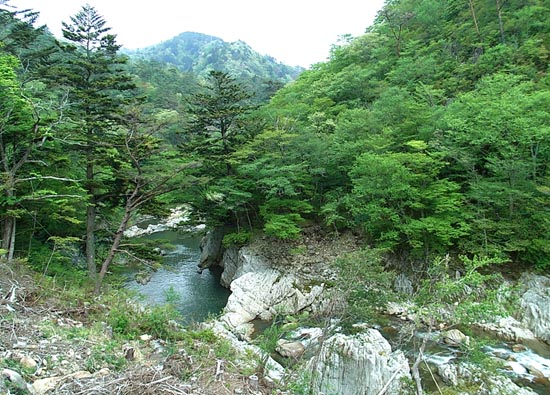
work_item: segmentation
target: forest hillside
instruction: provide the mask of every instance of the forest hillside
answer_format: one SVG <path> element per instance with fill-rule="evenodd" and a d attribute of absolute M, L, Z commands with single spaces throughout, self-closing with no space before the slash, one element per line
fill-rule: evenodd
<path fill-rule="evenodd" d="M 124 54 L 104 17 L 89 4 L 64 22 L 62 40 L 36 24 L 37 13 L 12 7 L 7 0 L 0 0 L 0 266 L 7 279 L 21 270 L 31 292 L 20 297 L 20 304 L 7 311 L 19 293 L 15 279 L 2 282 L 0 305 L 13 320 L 0 322 L 8 340 L 16 327 L 15 316 L 47 296 L 64 295 L 63 303 L 71 305 L 71 291 L 78 294 L 67 315 L 92 327 L 104 346 L 111 339 L 136 342 L 144 331 L 152 332 L 167 350 L 174 344 L 205 353 L 215 337 L 211 331 L 187 332 L 172 324 L 174 311 L 156 310 L 139 315 L 126 304 L 120 273 L 132 264 L 154 272 L 163 260 L 160 242 L 137 242 L 125 232 L 138 222 L 166 217 L 176 206 L 186 212 L 186 225 L 203 225 L 219 247 L 215 260 L 218 265 L 222 252 L 261 244 L 265 251 L 280 251 L 285 270 L 258 273 L 294 284 L 294 274 L 307 269 L 307 283 L 291 297 L 329 288 L 334 309 L 319 314 L 325 323 L 337 316 L 350 325 L 367 322 L 395 297 L 424 303 L 413 315 L 402 314 L 416 332 L 424 325 L 430 330 L 490 319 L 515 306 L 499 287 L 528 273 L 548 276 L 550 263 L 550 0 L 387 0 L 372 26 L 360 37 L 349 37 L 333 47 L 329 59 L 301 72 L 254 53 L 244 42 L 226 43 L 214 37 L 189 32 L 134 54 Z M 119 330 L 112 339 L 99 325 L 102 321 Z M 332 248 L 319 254 L 309 245 L 322 241 Z M 99 371 L 103 363 L 116 368 L 116 357 L 88 368 Z M 217 342 L 211 353 L 224 353 L 230 346 Z M 254 369 L 239 369 L 239 380 L 258 372 Z M 2 357 L 0 366 L 9 370 L 14 358 Z M 179 362 L 191 371 L 189 359 L 181 354 Z M 157 352 L 147 337 L 147 354 Z M 398 277 L 407 286 L 395 291 Z M 339 248 L 334 240 L 349 240 Z M 266 360 L 257 357 L 259 371 Z M 106 347 L 94 351 L 99 359 Z M 253 312 L 248 323 L 262 314 Z"/>

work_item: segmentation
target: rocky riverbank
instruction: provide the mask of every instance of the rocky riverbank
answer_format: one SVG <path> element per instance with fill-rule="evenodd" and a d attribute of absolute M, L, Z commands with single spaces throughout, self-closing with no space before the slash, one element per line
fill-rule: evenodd
<path fill-rule="evenodd" d="M 357 241 L 351 234 L 329 239 L 312 232 L 303 237 L 302 244 L 276 246 L 260 240 L 240 249 L 230 248 L 221 253 L 221 236 L 213 234 L 203 244 L 202 268 L 219 262 L 224 269 L 221 282 L 232 290 L 227 306 L 218 321 L 229 331 L 241 339 L 247 340 L 253 336 L 255 320 L 271 320 L 277 316 L 292 316 L 306 312 L 313 315 L 329 316 L 340 308 L 342 303 L 331 290 L 330 285 L 336 274 L 331 271 L 331 263 L 339 256 L 358 247 Z M 323 328 L 323 335 L 313 351 L 299 339 L 283 339 L 284 343 L 291 343 L 300 355 L 314 355 L 300 366 L 309 372 L 309 385 L 315 390 L 344 395 L 390 393 L 400 393 L 404 388 L 398 389 L 394 386 L 404 381 L 399 378 L 411 378 L 410 371 L 414 359 L 407 361 L 401 351 L 393 350 L 388 342 L 375 327 L 377 323 L 370 323 L 356 334 L 348 335 Z M 519 377 L 514 371 L 521 369 L 525 372 L 524 379 L 536 381 L 540 393 L 550 389 L 550 366 L 545 366 L 550 360 L 542 358 L 537 362 L 515 362 L 513 353 L 509 353 L 506 358 L 493 357 L 502 368 L 485 375 L 479 367 L 450 358 L 434 366 L 437 379 L 442 385 L 453 387 L 474 385 L 485 390 L 477 393 L 496 394 L 504 393 L 535 394 L 530 388 L 519 388 L 510 378 Z M 491 322 L 481 322 L 476 326 L 494 337 L 518 344 L 548 341 L 550 297 L 547 277 L 533 274 L 525 274 L 517 285 L 521 308 L 516 317 L 502 317 Z M 389 305 L 387 313 L 399 316 L 401 323 L 413 320 L 415 315 L 405 306 Z M 398 275 L 402 286 L 403 277 Z M 512 374 L 506 373 L 506 367 Z"/>
<path fill-rule="evenodd" d="M 333 290 L 337 275 L 331 263 L 341 255 L 359 249 L 360 241 L 350 234 L 329 237 L 312 229 L 297 243 L 278 243 L 262 238 L 245 247 L 221 249 L 221 236 L 205 238 L 201 268 L 218 263 L 224 268 L 222 283 L 233 291 L 221 316 L 194 329 L 182 327 L 158 311 L 148 317 L 136 306 L 120 300 L 121 294 L 108 299 L 71 296 L 49 280 L 34 277 L 21 266 L 2 263 L 0 277 L 0 393 L 59 394 L 89 393 L 102 394 L 286 394 L 324 393 L 344 395 L 414 394 L 415 366 L 419 349 L 403 348 L 403 343 L 393 341 L 391 332 L 399 332 L 415 319 L 414 305 L 396 304 L 386 306 L 386 313 L 395 316 L 395 325 L 383 327 L 376 322 L 358 323 L 344 330 L 339 320 L 345 301 Z M 489 371 L 463 359 L 469 343 L 466 336 L 453 328 L 431 330 L 428 335 L 438 351 L 426 349 L 424 359 L 436 384 L 465 395 L 464 388 L 469 388 L 477 394 L 535 394 L 531 388 L 519 386 L 512 379 L 536 380 L 539 395 L 549 389 L 550 363 L 530 348 L 533 342 L 548 342 L 549 278 L 527 273 L 517 285 L 520 309 L 516 317 L 502 317 L 491 322 L 478 323 L 477 328 L 509 342 L 504 347 L 494 346 L 483 349 L 499 367 Z M 278 331 L 268 348 L 255 338 L 259 321 Z M 413 283 L 400 274 L 398 288 L 409 289 Z M 130 320 L 143 321 L 147 317 L 155 324 L 144 329 Z M 420 343 L 426 335 L 416 332 Z"/>
<path fill-rule="evenodd" d="M 28 394 L 35 395 L 58 394 L 68 395 L 79 394 L 135 394 L 143 395 L 176 394 L 215 395 L 231 393 L 271 394 L 272 390 L 264 387 L 262 383 L 250 379 L 256 368 L 256 361 L 234 351 L 228 342 L 216 336 L 212 331 L 199 328 L 185 328 L 172 321 L 164 308 L 147 312 L 127 299 L 128 295 L 116 292 L 95 299 L 71 286 L 60 285 L 50 279 L 38 277 L 21 264 L 0 262 L 0 394 Z M 143 322 L 149 322 L 147 332 L 139 329 Z"/>

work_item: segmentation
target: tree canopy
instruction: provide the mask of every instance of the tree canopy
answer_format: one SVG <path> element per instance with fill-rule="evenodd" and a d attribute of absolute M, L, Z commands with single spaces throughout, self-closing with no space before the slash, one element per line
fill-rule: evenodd
<path fill-rule="evenodd" d="M 550 84 L 548 62 L 550 47 L 550 6 L 546 0 L 514 1 L 388 0 L 374 23 L 360 37 L 345 37 L 333 47 L 328 62 L 318 63 L 272 95 L 253 98 L 255 90 L 227 71 L 211 69 L 208 74 L 196 75 L 148 59 L 130 61 L 119 52 L 119 45 L 98 10 L 86 5 L 63 25 L 64 38 L 60 43 L 43 28 L 34 26 L 36 15 L 31 11 L 15 11 L 0 4 L 0 121 L 2 253 L 12 257 L 29 255 L 38 246 L 52 249 L 52 240 L 77 240 L 85 245 L 89 274 L 95 274 L 117 234 L 134 219 L 135 210 L 159 212 L 161 205 L 188 204 L 201 222 L 230 229 L 230 240 L 244 240 L 252 231 L 283 239 L 298 239 L 304 226 L 317 223 L 327 232 L 353 231 L 365 242 L 404 262 L 422 266 L 442 254 L 494 257 L 543 269 L 550 267 Z M 154 189 L 163 195 L 136 205 L 134 191 L 147 198 Z M 157 182 L 172 174 L 176 183 L 160 186 Z"/>

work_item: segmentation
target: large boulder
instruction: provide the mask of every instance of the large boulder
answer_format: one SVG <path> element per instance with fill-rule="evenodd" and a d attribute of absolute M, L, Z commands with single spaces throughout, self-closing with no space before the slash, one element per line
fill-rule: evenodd
<path fill-rule="evenodd" d="M 310 361 L 309 368 L 312 374 L 312 389 L 314 393 L 336 394 L 343 395 L 377 395 L 387 385 L 385 394 L 402 394 L 403 377 L 410 378 L 410 372 L 407 360 L 401 351 L 392 352 L 390 345 L 377 330 L 369 329 L 362 333 L 352 336 L 337 334 L 329 338 L 323 343 L 319 355 Z"/>
<path fill-rule="evenodd" d="M 459 347 L 463 345 L 469 345 L 471 339 L 463 333 L 457 329 L 452 329 L 442 333 L 442 338 L 444 343 L 450 346 L 455 347 Z"/>
<path fill-rule="evenodd" d="M 248 272 L 239 277 L 231 283 L 231 293 L 221 319 L 231 327 L 236 328 L 257 318 L 264 320 L 271 320 L 276 314 L 295 314 L 309 307 L 315 302 L 319 300 L 324 289 L 323 285 L 316 285 L 307 289 L 301 289 L 298 278 L 291 274 L 284 274 L 275 269 L 265 268 L 259 271 Z"/>
<path fill-rule="evenodd" d="M 221 320 L 229 325 L 232 329 L 237 329 L 257 318 L 264 320 L 270 320 L 277 314 L 294 314 L 311 307 L 315 303 L 321 301 L 321 295 L 324 290 L 324 284 L 305 286 L 300 278 L 295 274 L 282 272 L 270 267 L 265 258 L 251 249 L 246 247 L 239 250 L 236 260 L 233 252 L 225 254 L 224 265 L 224 273 L 222 277 L 222 283 L 230 286 L 232 293 L 229 298 L 223 314 Z"/>
<path fill-rule="evenodd" d="M 521 282 L 524 286 L 526 290 L 520 300 L 520 311 L 521 321 L 540 339 L 550 344 L 550 277 L 532 274 L 524 274 L 521 279 Z"/>
<path fill-rule="evenodd" d="M 221 264 L 224 270 L 221 277 L 221 283 L 224 287 L 229 288 L 234 280 L 243 275 L 250 272 L 259 272 L 269 267 L 267 260 L 262 256 L 249 247 L 244 247 L 240 249 L 234 247 L 230 247 L 224 252 Z"/>

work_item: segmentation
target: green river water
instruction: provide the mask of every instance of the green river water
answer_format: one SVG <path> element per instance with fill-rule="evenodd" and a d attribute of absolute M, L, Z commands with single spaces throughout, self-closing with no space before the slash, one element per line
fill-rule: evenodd
<path fill-rule="evenodd" d="M 200 235 L 193 232 L 181 232 L 169 230 L 155 233 L 143 237 L 152 240 L 158 240 L 160 245 L 168 242 L 175 247 L 163 256 L 163 267 L 152 274 L 151 280 L 145 285 L 139 284 L 133 279 L 126 284 L 128 288 L 136 291 L 143 296 L 143 301 L 147 304 L 160 305 L 171 302 L 182 315 L 184 323 L 200 322 L 212 315 L 219 314 L 226 304 L 230 291 L 220 285 L 221 270 L 204 270 L 201 274 L 196 270 L 200 257 Z"/>

